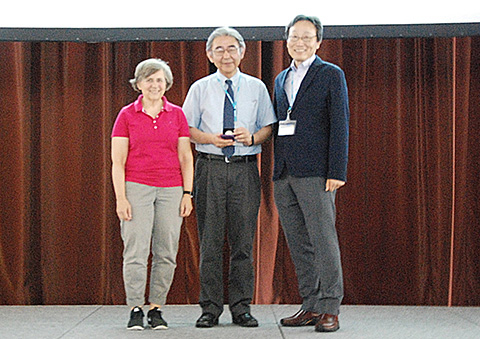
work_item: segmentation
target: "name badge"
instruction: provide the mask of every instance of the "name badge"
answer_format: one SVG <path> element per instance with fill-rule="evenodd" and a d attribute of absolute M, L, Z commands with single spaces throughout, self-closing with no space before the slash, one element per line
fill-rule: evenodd
<path fill-rule="evenodd" d="M 290 106 L 287 112 L 287 116 L 285 120 L 281 121 L 279 121 L 279 125 L 278 136 L 285 136 L 294 135 L 296 126 L 296 120 L 292 120 L 290 119 L 291 111 L 292 111 Z"/>
<path fill-rule="evenodd" d="M 296 120 L 284 120 L 279 122 L 278 136 L 285 136 L 294 135 L 295 133 L 296 124 Z"/>

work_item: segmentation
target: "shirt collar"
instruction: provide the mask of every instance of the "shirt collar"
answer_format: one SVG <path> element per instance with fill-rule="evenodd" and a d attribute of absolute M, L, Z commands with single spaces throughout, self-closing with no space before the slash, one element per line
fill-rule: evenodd
<path fill-rule="evenodd" d="M 240 69 L 237 69 L 237 70 L 236 74 L 229 80 L 232 80 L 233 86 L 238 86 L 239 84 L 241 73 Z M 217 79 L 219 79 L 222 84 L 225 84 L 225 80 L 230 79 L 225 76 L 224 76 L 218 69 L 216 73 Z"/>
<path fill-rule="evenodd" d="M 298 67 L 295 65 L 295 61 L 293 59 L 290 66 L 291 70 L 295 71 L 300 70 L 305 70 L 309 68 L 316 58 L 316 54 L 313 54 L 310 58 L 301 63 Z"/>
<path fill-rule="evenodd" d="M 144 95 L 140 94 L 137 99 L 134 103 L 134 107 L 136 112 L 143 112 L 143 108 L 142 101 L 143 96 Z M 163 96 L 162 99 L 164 104 L 163 107 L 162 111 L 164 111 L 168 112 L 172 110 L 172 104 L 167 100 L 166 96 Z"/>

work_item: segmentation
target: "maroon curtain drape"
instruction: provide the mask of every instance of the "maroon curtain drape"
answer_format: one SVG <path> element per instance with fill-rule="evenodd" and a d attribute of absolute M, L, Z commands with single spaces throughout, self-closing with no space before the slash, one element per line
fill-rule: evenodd
<path fill-rule="evenodd" d="M 345 304 L 480 305 L 480 241 L 479 177 L 480 153 L 477 136 L 480 125 L 480 37 L 454 38 L 354 39 L 323 41 L 319 56 L 344 68 L 348 82 L 351 113 L 348 184 L 337 194 L 338 230 L 341 245 L 345 284 Z M 159 57 L 169 62 L 174 75 L 174 85 L 167 95 L 170 101 L 181 105 L 190 85 L 213 70 L 204 53 L 205 42 L 128 42 L 106 43 L 42 42 L 0 42 L 0 172 L 0 304 L 123 304 L 125 299 L 122 278 L 122 247 L 110 174 L 110 133 L 113 122 L 120 108 L 135 99 L 136 95 L 128 84 L 137 63 L 149 57 Z M 271 178 L 273 146 L 270 140 L 264 146 L 261 158 L 262 200 L 254 249 L 256 278 L 254 303 L 300 303 L 294 270 L 275 208 Z M 184 221 L 174 282 L 167 303 L 197 303 L 199 291 L 198 266 L 198 237 L 194 215 Z M 248 41 L 242 71 L 261 78 L 272 92 L 274 77 L 291 62 L 282 41 L 268 42 Z"/>

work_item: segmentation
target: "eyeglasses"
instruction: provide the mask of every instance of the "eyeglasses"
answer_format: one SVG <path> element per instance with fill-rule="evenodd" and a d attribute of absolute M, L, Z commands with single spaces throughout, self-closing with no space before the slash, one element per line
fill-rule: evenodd
<path fill-rule="evenodd" d="M 303 42 L 308 43 L 312 42 L 316 37 L 317 36 L 307 36 L 299 37 L 295 35 L 291 35 L 293 36 L 288 36 L 288 40 L 292 42 L 297 42 L 301 39 Z"/>
<path fill-rule="evenodd" d="M 223 56 L 226 50 L 230 56 L 235 56 L 239 54 L 240 47 L 234 46 L 230 46 L 225 49 L 223 47 L 219 47 L 212 51 L 217 56 Z"/>

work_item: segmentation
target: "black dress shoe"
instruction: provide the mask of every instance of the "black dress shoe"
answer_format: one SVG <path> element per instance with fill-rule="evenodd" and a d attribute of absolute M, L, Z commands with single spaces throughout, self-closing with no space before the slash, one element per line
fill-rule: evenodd
<path fill-rule="evenodd" d="M 258 322 L 251 314 L 247 312 L 237 316 L 233 316 L 233 323 L 243 327 L 258 327 Z"/>
<path fill-rule="evenodd" d="M 196 322 L 196 327 L 201 328 L 210 328 L 216 325 L 218 325 L 218 317 L 215 317 L 213 314 L 209 313 L 203 313 L 200 317 Z"/>

